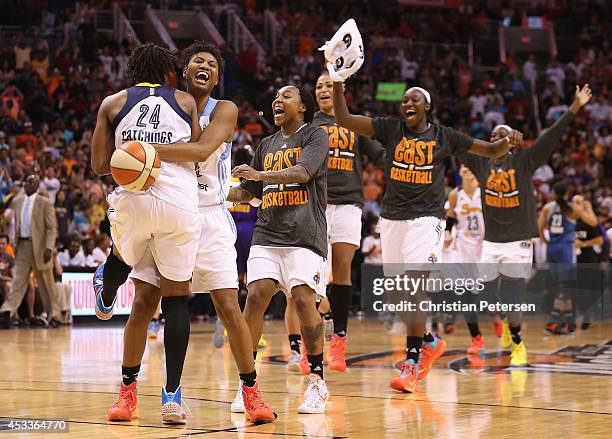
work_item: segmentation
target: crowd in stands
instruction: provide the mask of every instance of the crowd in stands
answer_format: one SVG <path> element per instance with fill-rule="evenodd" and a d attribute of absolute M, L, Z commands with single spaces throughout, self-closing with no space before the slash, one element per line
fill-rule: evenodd
<path fill-rule="evenodd" d="M 405 82 L 427 88 L 433 94 L 436 120 L 479 138 L 488 138 L 492 126 L 503 122 L 523 132 L 526 147 L 537 137 L 539 127 L 546 128 L 566 111 L 576 84 L 590 83 L 595 97 L 558 144 L 548 164 L 538 169 L 534 178 L 540 205 L 549 199 L 552 183 L 562 178 L 570 182 L 573 194 L 583 194 L 593 205 L 605 230 L 612 229 L 612 148 L 610 86 L 612 68 L 607 18 L 611 8 L 610 2 L 551 2 L 532 12 L 522 1 L 466 2 L 474 5 L 451 10 L 401 7 L 396 1 L 385 2 L 385 7 L 367 0 L 340 0 L 324 1 L 289 0 L 265 2 L 246 0 L 236 5 L 240 12 L 255 22 L 263 20 L 264 5 L 272 9 L 288 41 L 274 51 L 261 39 L 268 56 L 259 62 L 252 46 L 237 54 L 226 46 L 222 49 L 227 64 L 222 96 L 239 104 L 240 114 L 234 137 L 234 148 L 256 148 L 261 139 L 275 130 L 271 117 L 271 103 L 279 85 L 300 83 L 312 89 L 325 64 L 317 48 L 347 16 L 355 17 L 364 37 L 366 64 L 347 84 L 347 101 L 352 112 L 373 115 L 397 114 L 399 105 L 375 99 L 378 82 Z M 12 236 L 11 200 L 22 190 L 22 180 L 33 171 L 41 176 L 41 193 L 54 202 L 58 226 L 58 257 L 62 266 L 96 266 L 108 252 L 110 243 L 105 197 L 114 187 L 111 177 L 96 177 L 88 164 L 97 109 L 104 97 L 125 87 L 129 41 L 115 42 L 110 35 L 95 31 L 95 11 L 110 8 L 110 3 L 88 1 L 69 4 L 69 9 L 54 10 L 41 1 L 36 12 L 20 13 L 11 18 L 21 29 L 0 32 L 0 235 Z M 553 20 L 560 18 L 575 33 L 579 50 L 569 59 L 509 54 L 507 61 L 485 64 L 476 53 L 471 65 L 466 53 L 452 44 L 467 44 L 470 38 L 496 27 L 504 8 L 487 8 L 480 3 L 513 6 L 512 22 L 519 22 L 526 13 L 533 12 Z M 364 169 L 364 235 L 368 235 L 379 213 L 384 184 L 384 173 L 369 163 Z M 456 163 L 448 162 L 448 188 L 457 185 Z M 368 242 L 370 258 L 374 244 L 371 238 Z M 587 6 L 590 14 L 579 14 Z M 182 2 L 166 2 L 180 7 Z"/>

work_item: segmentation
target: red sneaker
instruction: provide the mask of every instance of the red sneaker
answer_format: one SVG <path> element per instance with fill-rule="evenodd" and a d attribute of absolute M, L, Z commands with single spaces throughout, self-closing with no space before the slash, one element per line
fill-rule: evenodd
<path fill-rule="evenodd" d="M 126 387 L 122 382 L 120 388 L 120 394 L 117 402 L 110 407 L 107 414 L 107 421 L 130 421 L 133 419 L 137 418 L 137 383 L 136 381 Z"/>
<path fill-rule="evenodd" d="M 249 420 L 253 423 L 260 423 L 273 422 L 277 416 L 270 407 L 264 400 L 261 392 L 257 383 L 256 383 L 254 387 L 250 388 L 243 384 L 241 385 L 246 417 Z"/>
<path fill-rule="evenodd" d="M 310 375 L 310 365 L 307 356 L 307 352 L 305 343 L 303 337 L 302 339 L 300 353 L 300 369 L 303 375 Z"/>
<path fill-rule="evenodd" d="M 347 367 L 346 364 L 346 352 L 347 336 L 341 337 L 334 333 L 331 339 L 330 351 L 331 355 L 331 360 L 328 366 L 328 369 L 340 372 L 345 372 Z"/>
<path fill-rule="evenodd" d="M 493 322 L 494 330 L 496 337 L 501 338 L 503 333 L 503 324 L 501 319 L 499 315 L 494 315 L 493 318 Z"/>
<path fill-rule="evenodd" d="M 446 341 L 440 338 L 436 338 L 437 342 L 436 343 L 435 348 L 432 348 L 431 343 L 425 343 L 422 348 L 422 356 L 418 370 L 418 380 L 423 380 L 430 371 L 433 366 L 433 363 L 445 352 L 447 345 Z"/>
<path fill-rule="evenodd" d="M 467 354 L 470 355 L 479 355 L 482 349 L 483 351 L 485 346 L 484 338 L 481 334 L 477 336 L 472 338 L 472 342 L 470 347 L 467 350 Z"/>
<path fill-rule="evenodd" d="M 418 367 L 410 360 L 406 360 L 403 364 L 402 370 L 399 376 L 394 378 L 390 382 L 390 387 L 401 392 L 410 393 L 414 393 L 418 379 Z"/>

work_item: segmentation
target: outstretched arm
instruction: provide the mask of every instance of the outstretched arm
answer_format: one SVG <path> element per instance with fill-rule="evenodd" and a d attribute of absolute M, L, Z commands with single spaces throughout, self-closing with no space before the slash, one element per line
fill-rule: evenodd
<path fill-rule="evenodd" d="M 165 145 L 153 145 L 159 153 L 161 160 L 173 162 L 202 162 L 207 160 L 209 156 L 225 142 L 230 141 L 237 122 L 238 110 L 237 106 L 233 102 L 227 101 L 220 101 L 211 115 L 210 124 L 204 129 L 196 142 L 177 143 Z"/>
<path fill-rule="evenodd" d="M 227 197 L 227 201 L 236 203 L 247 202 L 251 200 L 255 197 L 251 192 L 240 186 L 236 186 L 231 188 L 229 192 Z"/>
<path fill-rule="evenodd" d="M 372 138 L 375 132 L 372 118 L 361 115 L 354 115 L 349 112 L 344 95 L 344 87 L 342 82 L 334 82 L 333 87 L 333 102 L 336 121 L 339 125 L 355 132 L 358 134 Z"/>
<path fill-rule="evenodd" d="M 493 142 L 489 142 L 482 140 L 474 139 L 472 144 L 468 151 L 471 153 L 481 156 L 491 158 L 496 158 L 504 156 L 512 147 L 519 145 L 523 137 L 522 133 L 516 130 L 512 130 L 508 137 Z"/>
<path fill-rule="evenodd" d="M 286 184 L 293 183 L 307 183 L 310 179 L 310 175 L 306 169 L 302 165 L 298 165 L 277 171 L 257 171 L 248 165 L 244 164 L 237 167 L 232 170 L 232 176 L 254 181 L 264 181 L 272 183 Z"/>

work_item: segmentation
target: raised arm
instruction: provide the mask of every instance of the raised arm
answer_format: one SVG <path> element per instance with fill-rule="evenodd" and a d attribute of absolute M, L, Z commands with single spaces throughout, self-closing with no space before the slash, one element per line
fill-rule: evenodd
<path fill-rule="evenodd" d="M 552 149 L 560 137 L 563 131 L 570 123 L 577 112 L 588 103 L 592 95 L 592 93 L 588 83 L 581 89 L 576 85 L 575 99 L 570 106 L 568 111 L 561 116 L 554 124 L 541 135 L 527 151 L 528 156 L 530 159 L 532 170 L 536 169 L 547 161 L 552 153 Z"/>
<path fill-rule="evenodd" d="M 334 82 L 333 87 L 333 102 L 336 121 L 339 125 L 355 132 L 358 134 L 372 138 L 375 132 L 372 118 L 361 115 L 353 115 L 349 112 L 344 95 L 344 87 L 342 82 Z"/>
<path fill-rule="evenodd" d="M 92 169 L 96 175 L 105 175 L 110 174 L 110 162 L 112 154 L 115 148 L 114 141 L 114 132 L 110 121 L 109 112 L 112 106 L 113 96 L 108 96 L 102 102 L 98 111 L 97 120 L 92 139 L 92 148 L 91 165 Z"/>
<path fill-rule="evenodd" d="M 580 218 L 583 222 L 592 227 L 597 226 L 598 220 L 593 210 L 591 205 L 588 201 L 584 200 L 582 196 L 577 195 L 573 198 L 572 203 L 572 210 L 575 217 Z"/>

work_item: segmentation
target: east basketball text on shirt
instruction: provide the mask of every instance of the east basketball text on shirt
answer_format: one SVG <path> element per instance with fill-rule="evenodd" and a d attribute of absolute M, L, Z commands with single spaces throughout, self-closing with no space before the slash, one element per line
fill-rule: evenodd
<path fill-rule="evenodd" d="M 437 143 L 435 140 L 425 141 L 414 139 L 408 139 L 403 137 L 399 143 L 395 147 L 393 158 L 393 166 L 390 172 L 390 179 L 406 183 L 423 184 L 431 184 L 433 180 L 432 178 L 433 168 L 433 153 Z"/>
<path fill-rule="evenodd" d="M 519 192 L 517 187 L 516 178 L 516 169 L 491 169 L 486 182 L 485 197 L 485 204 L 492 207 L 505 208 L 512 208 L 520 206 Z"/>
<path fill-rule="evenodd" d="M 308 193 L 299 183 L 293 184 L 266 184 L 263 189 L 264 194 L 262 200 L 262 209 L 266 209 L 273 206 L 290 206 L 307 204 L 309 200 Z M 292 167 L 299 161 L 300 155 L 302 148 L 296 147 L 289 147 L 285 144 L 281 149 L 275 152 L 269 152 L 264 156 L 263 165 L 264 171 L 278 171 Z"/>
<path fill-rule="evenodd" d="M 340 127 L 336 125 L 321 125 L 321 128 L 327 132 L 329 140 L 329 148 L 328 169 L 337 170 L 350 171 L 354 171 L 354 160 L 355 154 L 354 149 L 356 137 L 355 133 L 343 127 Z"/>

